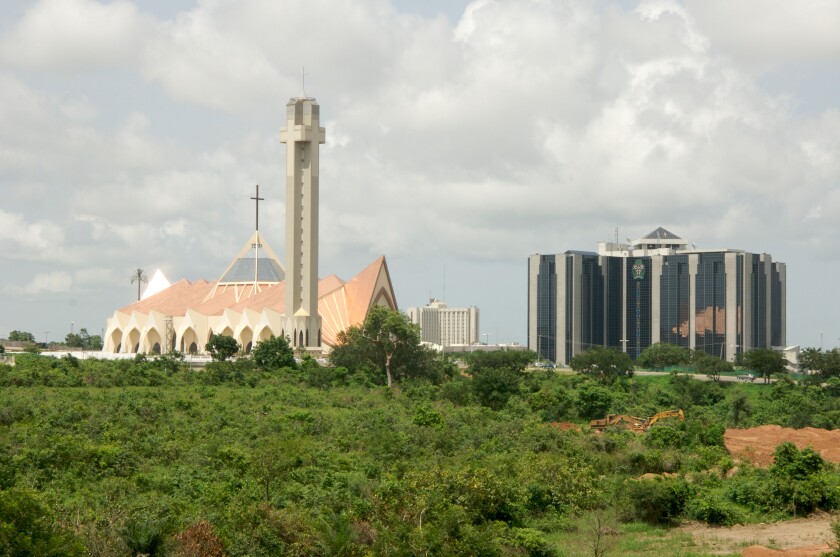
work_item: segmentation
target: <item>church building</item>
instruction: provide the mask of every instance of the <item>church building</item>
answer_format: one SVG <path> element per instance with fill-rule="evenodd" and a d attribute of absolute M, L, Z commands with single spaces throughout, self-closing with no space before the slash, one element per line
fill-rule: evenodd
<path fill-rule="evenodd" d="M 318 262 L 319 145 L 325 143 L 325 129 L 320 127 L 318 103 L 311 97 L 295 97 L 286 104 L 286 126 L 281 131 L 281 142 L 286 144 L 286 171 L 285 268 L 259 230 L 259 187 L 256 192 L 257 220 L 256 231 L 216 281 L 182 281 L 170 284 L 158 270 L 140 301 L 117 310 L 107 322 L 103 351 L 115 353 L 166 353 L 173 350 L 201 354 L 212 333 L 234 337 L 247 354 L 258 341 L 275 336 L 288 337 L 293 348 L 311 351 L 330 350 L 340 332 L 363 322 L 370 308 L 377 305 L 396 310 L 397 304 L 384 255 L 378 258 L 347 282 L 334 275 L 319 279 Z"/>

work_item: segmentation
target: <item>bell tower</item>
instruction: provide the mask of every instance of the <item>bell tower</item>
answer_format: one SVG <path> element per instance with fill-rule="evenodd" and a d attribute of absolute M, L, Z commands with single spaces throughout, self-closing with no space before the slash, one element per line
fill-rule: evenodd
<path fill-rule="evenodd" d="M 280 134 L 281 143 L 286 144 L 286 212 L 285 261 L 286 265 L 284 331 L 291 340 L 291 346 L 297 348 L 319 348 L 321 344 L 321 320 L 318 311 L 318 246 L 319 212 L 319 145 L 325 143 L 325 129 L 319 126 L 319 105 L 312 97 L 295 97 L 286 104 L 286 123 Z"/>

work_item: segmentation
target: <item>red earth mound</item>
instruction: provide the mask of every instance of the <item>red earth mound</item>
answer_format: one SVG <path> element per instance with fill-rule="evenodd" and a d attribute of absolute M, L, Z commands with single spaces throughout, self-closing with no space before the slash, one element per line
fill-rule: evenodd
<path fill-rule="evenodd" d="M 769 467 L 773 462 L 773 452 L 778 445 L 786 441 L 792 442 L 800 449 L 811 447 L 829 462 L 840 463 L 840 430 L 826 430 L 815 428 L 805 428 L 796 430 L 773 425 L 767 425 L 748 429 L 727 429 L 724 435 L 725 446 L 732 456 L 761 467 Z"/>
<path fill-rule="evenodd" d="M 831 546 L 823 544 L 817 545 L 804 547 L 787 549 L 772 549 L 757 545 L 750 546 L 744 549 L 742 553 L 743 557 L 818 557 L 832 550 Z"/>

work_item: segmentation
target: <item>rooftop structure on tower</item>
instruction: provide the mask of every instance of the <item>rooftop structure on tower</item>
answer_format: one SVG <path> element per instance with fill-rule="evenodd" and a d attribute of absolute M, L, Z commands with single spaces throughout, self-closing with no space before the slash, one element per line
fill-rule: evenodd
<path fill-rule="evenodd" d="M 334 345 L 340 332 L 363 322 L 369 309 L 376 305 L 398 308 L 384 255 L 379 257 L 348 282 L 335 275 L 318 278 L 319 144 L 325 143 L 325 130 L 319 124 L 319 104 L 311 97 L 297 97 L 287 103 L 285 127 L 281 130 L 281 142 L 286 143 L 286 255 L 285 268 L 259 230 L 259 185 L 256 194 L 256 227 L 250 238 L 214 282 L 182 280 L 170 285 L 167 280 L 153 281 L 157 290 L 138 301 L 119 309 L 108 319 L 103 351 L 125 353 L 164 353 L 174 350 L 190 353 L 203 352 L 209 337 L 215 333 L 234 337 L 246 353 L 259 341 L 275 336 L 288 337 L 293 347 L 302 350 L 328 349 Z"/>

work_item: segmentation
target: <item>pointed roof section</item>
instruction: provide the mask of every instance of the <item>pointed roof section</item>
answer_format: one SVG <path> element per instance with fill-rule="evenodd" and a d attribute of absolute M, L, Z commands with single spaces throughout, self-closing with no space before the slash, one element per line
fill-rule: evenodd
<path fill-rule="evenodd" d="M 680 237 L 667 230 L 662 227 L 658 227 L 658 228 L 646 235 L 642 237 L 642 239 L 665 240 L 681 240 Z"/>
<path fill-rule="evenodd" d="M 375 305 L 382 305 L 394 310 L 398 309 L 385 257 L 381 256 L 353 278 L 345 285 L 348 301 L 348 316 L 351 325 L 363 322 L 369 308 Z"/>
<path fill-rule="evenodd" d="M 243 246 L 237 255 L 224 272 L 219 280 L 219 284 L 241 284 L 258 282 L 269 283 L 275 283 L 284 280 L 285 271 L 278 258 L 268 243 L 260 237 L 256 231 Z"/>
<path fill-rule="evenodd" d="M 271 247 L 263 241 L 258 231 L 255 231 L 223 273 L 206 298 L 205 302 L 215 298 L 221 287 L 221 293 L 225 293 L 232 288 L 236 294 L 234 298 L 236 304 L 244 297 L 250 297 L 259 293 L 264 285 L 275 285 L 283 281 L 285 277 L 285 271 L 279 259 Z"/>
<path fill-rule="evenodd" d="M 149 297 L 159 293 L 171 286 L 170 282 L 164 275 L 160 269 L 157 269 L 153 275 L 142 295 L 141 300 L 145 300 Z"/>

